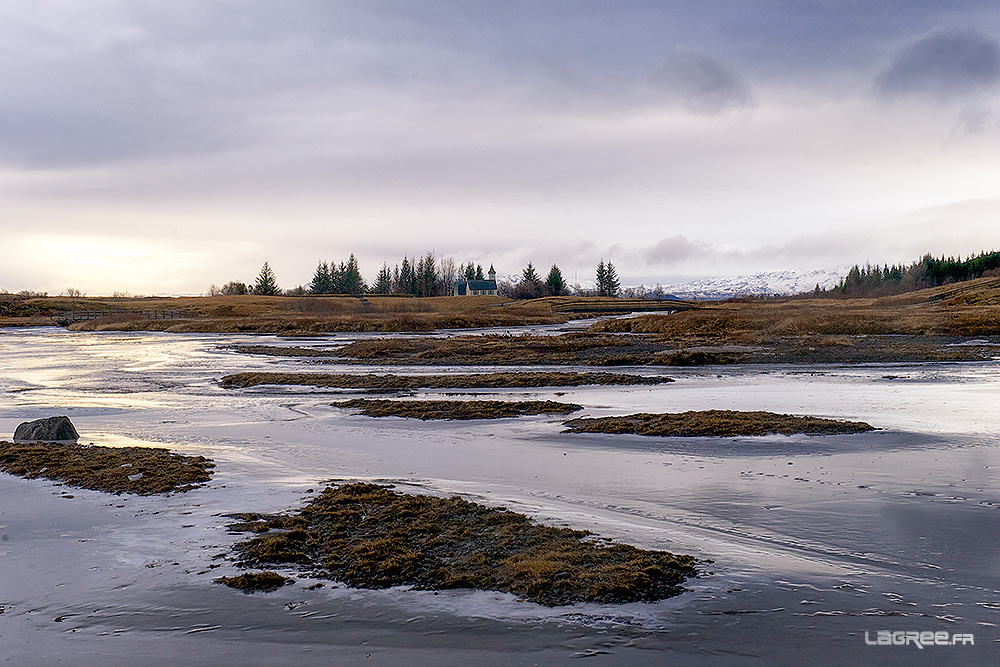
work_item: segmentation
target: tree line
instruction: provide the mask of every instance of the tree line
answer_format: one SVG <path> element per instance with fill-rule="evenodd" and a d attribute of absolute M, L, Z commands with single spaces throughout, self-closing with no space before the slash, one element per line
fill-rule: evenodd
<path fill-rule="evenodd" d="M 813 293 L 818 296 L 874 297 L 895 294 L 969 280 L 989 275 L 1000 275 L 1000 252 L 990 251 L 971 256 L 963 260 L 959 257 L 944 257 L 936 258 L 928 254 L 909 265 L 877 265 L 853 266 L 835 287 L 824 291 L 817 286 Z"/>
<path fill-rule="evenodd" d="M 456 281 L 486 279 L 482 265 L 474 262 L 458 264 L 450 257 L 438 260 L 431 252 L 418 259 L 405 256 L 393 267 L 384 262 L 373 283 L 369 284 L 363 279 L 357 257 L 352 253 L 346 261 L 338 262 L 319 261 L 309 284 L 288 290 L 280 289 L 274 272 L 266 261 L 254 282 L 249 284 L 233 280 L 221 287 L 211 285 L 208 296 L 245 294 L 268 295 L 317 295 L 332 294 L 360 296 L 367 294 L 413 296 L 422 297 L 451 295 Z M 498 294 L 512 298 L 522 299 L 573 294 L 615 297 L 621 293 L 619 276 L 613 263 L 602 259 L 596 269 L 595 290 L 589 292 L 578 287 L 568 285 L 559 267 L 553 262 L 544 280 L 530 261 L 524 269 L 518 282 L 498 281 Z"/>

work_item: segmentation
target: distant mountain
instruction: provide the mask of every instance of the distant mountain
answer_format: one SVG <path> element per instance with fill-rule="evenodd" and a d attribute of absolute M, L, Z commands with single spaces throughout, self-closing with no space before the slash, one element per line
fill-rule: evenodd
<path fill-rule="evenodd" d="M 799 294 L 813 290 L 817 284 L 823 289 L 832 288 L 840 282 L 843 274 L 830 270 L 814 270 L 810 271 L 778 271 L 738 276 L 707 278 L 677 284 L 663 285 L 664 291 L 680 298 L 691 299 L 723 299 L 741 296 L 767 296 Z"/>
<path fill-rule="evenodd" d="M 810 271 L 778 271 L 737 276 L 705 278 L 682 283 L 661 285 L 667 298 L 714 300 L 743 296 L 768 296 L 797 294 L 812 291 L 817 284 L 823 289 L 830 289 L 839 283 L 845 273 L 832 270 L 814 270 Z M 521 279 L 521 274 L 499 275 L 498 282 L 508 282 L 516 285 Z M 594 280 L 584 280 L 579 283 L 579 288 L 592 291 L 595 287 Z M 634 289 L 638 286 L 622 284 L 622 291 Z M 647 293 L 652 291 L 654 285 L 643 285 Z"/>

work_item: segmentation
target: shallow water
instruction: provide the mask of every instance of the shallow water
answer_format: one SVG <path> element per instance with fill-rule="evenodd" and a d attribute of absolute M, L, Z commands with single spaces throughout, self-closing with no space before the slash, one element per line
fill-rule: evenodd
<path fill-rule="evenodd" d="M 0 475 L 0 645 L 15 664 L 330 664 L 573 664 L 584 656 L 589 664 L 994 664 L 999 651 L 1000 417 L 1000 365 L 994 363 L 898 366 L 636 370 L 673 376 L 675 383 L 648 387 L 457 392 L 472 395 L 564 400 L 582 404 L 585 416 L 713 408 L 763 410 L 867 421 L 881 430 L 853 436 L 684 439 L 562 434 L 560 419 L 542 416 L 486 422 L 428 422 L 360 417 L 328 406 L 344 394 L 296 387 L 222 390 L 217 381 L 225 374 L 248 370 L 371 372 L 361 365 L 311 365 L 308 360 L 239 355 L 221 347 L 233 343 L 290 344 L 275 337 L 66 332 L 58 329 L 0 330 L 0 434 L 11 434 L 19 422 L 57 414 L 70 415 L 85 441 L 108 445 L 149 444 L 212 457 L 219 464 L 210 487 L 164 498 L 119 497 Z M 275 594 L 247 596 L 210 582 L 236 570 L 215 557 L 238 538 L 225 532 L 226 512 L 292 509 L 329 479 L 382 479 L 419 492 L 458 494 L 632 543 L 714 560 L 686 594 L 659 603 L 550 609 L 487 592 L 358 591 L 303 579 Z M 879 630 L 973 634 L 974 646 L 868 646 Z M 443 369 L 377 368 L 375 372 L 437 373 Z M 343 344 L 342 337 L 309 340 L 317 346 Z M 419 392 L 418 398 L 457 393 Z"/>

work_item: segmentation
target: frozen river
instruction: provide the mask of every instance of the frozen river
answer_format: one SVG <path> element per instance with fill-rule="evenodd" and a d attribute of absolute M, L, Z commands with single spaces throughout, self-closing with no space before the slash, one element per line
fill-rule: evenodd
<path fill-rule="evenodd" d="M 707 409 L 760 410 L 867 421 L 880 431 L 852 436 L 677 439 L 564 434 L 558 417 L 532 417 L 486 422 L 428 422 L 360 417 L 329 406 L 344 394 L 300 388 L 223 390 L 218 381 L 225 374 L 249 370 L 371 372 L 367 366 L 310 365 L 309 360 L 247 356 L 223 348 L 233 343 L 289 344 L 276 338 L 145 333 L 74 333 L 54 329 L 0 330 L 0 436 L 9 438 L 18 422 L 60 414 L 70 415 L 85 442 L 107 445 L 149 444 L 213 458 L 218 465 L 209 487 L 167 497 L 119 497 L 0 474 L 0 656 L 18 665 L 392 664 L 396 665 L 539 664 L 724 665 L 819 664 L 996 664 L 1000 654 L 1000 363 L 847 367 L 742 367 L 640 370 L 671 375 L 677 382 L 651 387 L 479 391 L 476 395 L 571 401 L 585 406 L 584 416 Z M 225 512 L 290 510 L 331 479 L 378 479 L 424 493 L 455 494 L 636 544 L 714 560 L 686 593 L 661 603 L 547 608 L 486 592 L 361 591 L 302 579 L 277 593 L 248 596 L 210 582 L 233 567 L 208 568 L 238 537 L 227 534 Z M 871 646 L 880 631 L 945 632 L 949 638 L 973 635 L 954 646 Z M 330 339 L 311 339 L 294 344 L 330 344 Z M 379 371 L 442 372 L 380 367 Z"/>

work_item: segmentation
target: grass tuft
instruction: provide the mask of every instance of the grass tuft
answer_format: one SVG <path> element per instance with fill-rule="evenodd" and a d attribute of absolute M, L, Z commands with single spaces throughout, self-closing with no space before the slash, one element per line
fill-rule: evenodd
<path fill-rule="evenodd" d="M 291 578 L 285 577 L 273 571 L 262 571 L 245 573 L 231 577 L 224 576 L 215 579 L 214 583 L 222 584 L 249 594 L 256 592 L 272 592 L 295 581 Z"/>

